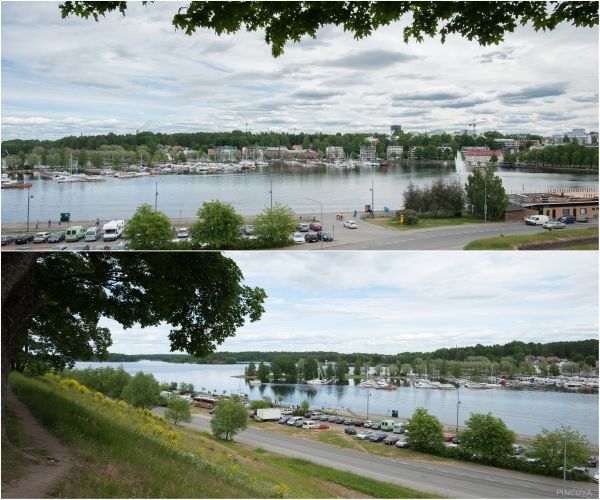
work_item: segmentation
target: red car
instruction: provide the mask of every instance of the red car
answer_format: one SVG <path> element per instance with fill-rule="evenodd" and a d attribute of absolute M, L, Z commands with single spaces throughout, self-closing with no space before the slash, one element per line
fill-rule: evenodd
<path fill-rule="evenodd" d="M 312 427 L 312 429 L 329 429 L 329 426 L 326 424 L 320 424 Z"/>
<path fill-rule="evenodd" d="M 312 222 L 309 226 L 310 229 L 316 231 L 320 231 L 322 230 L 322 226 L 321 224 L 316 222 Z"/>
<path fill-rule="evenodd" d="M 400 437 L 394 436 L 389 436 L 383 440 L 383 443 L 387 445 L 395 445 L 396 442 L 400 440 Z"/>
<path fill-rule="evenodd" d="M 455 436 L 451 434 L 445 433 L 444 435 L 445 441 L 450 442 L 455 438 Z"/>

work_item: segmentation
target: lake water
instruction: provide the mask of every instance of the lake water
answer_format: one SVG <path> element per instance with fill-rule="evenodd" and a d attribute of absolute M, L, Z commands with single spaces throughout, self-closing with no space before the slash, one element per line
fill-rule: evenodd
<path fill-rule="evenodd" d="M 502 418 L 509 428 L 518 433 L 532 435 L 539 433 L 542 427 L 553 429 L 559 427 L 554 418 L 587 436 L 591 443 L 598 443 L 599 407 L 598 391 L 593 393 L 581 391 L 574 392 L 529 389 L 517 390 L 481 390 L 475 391 L 464 389 L 456 391 L 428 390 L 417 389 L 407 384 L 401 386 L 395 391 L 371 390 L 369 398 L 369 412 L 374 414 L 391 415 L 391 410 L 397 410 L 401 418 L 409 418 L 417 407 L 423 406 L 445 424 L 456 424 L 457 401 L 460 397 L 459 414 L 459 425 L 463 425 L 470 413 L 491 413 L 496 417 Z M 347 385 L 314 387 L 303 384 L 264 384 L 258 387 L 251 386 L 246 380 L 232 377 L 242 374 L 246 365 L 212 365 L 174 364 L 157 361 L 143 360 L 139 362 L 119 363 L 100 363 L 78 362 L 75 368 L 110 366 L 117 367 L 121 364 L 128 373 L 134 374 L 140 371 L 153 374 L 159 382 L 193 383 L 196 390 L 225 391 L 229 394 L 239 391 L 248 394 L 251 399 L 260 399 L 264 396 L 270 396 L 275 402 L 280 395 L 286 404 L 298 405 L 306 398 L 313 407 L 331 406 L 338 409 L 342 407 L 363 412 L 367 410 L 367 390 L 355 386 L 359 382 L 351 379 Z"/>
<path fill-rule="evenodd" d="M 398 209 L 402 204 L 402 194 L 410 181 L 421 186 L 441 176 L 445 178 L 457 178 L 455 167 L 415 163 L 391 166 L 387 168 L 358 168 L 349 170 L 330 167 L 305 168 L 301 166 L 271 165 L 265 168 L 235 173 L 180 175 L 165 175 L 132 179 L 109 179 L 101 183 L 59 183 L 46 179 L 32 180 L 29 221 L 57 221 L 61 212 L 70 212 L 71 220 L 128 219 L 141 203 L 155 204 L 155 191 L 159 191 L 157 209 L 173 218 L 194 216 L 204 200 L 218 199 L 233 206 L 238 213 L 245 215 L 255 215 L 271 203 L 271 181 L 273 188 L 273 201 L 292 207 L 298 213 L 320 213 L 320 205 L 307 199 L 311 198 L 322 203 L 324 212 L 351 212 L 364 209 L 364 205 L 374 203 L 375 210 L 382 210 L 384 206 Z M 518 170 L 497 168 L 506 190 L 540 190 L 550 188 L 589 187 L 598 185 L 598 173 Z M 27 220 L 27 189 L 7 189 L 2 191 L 2 223 L 22 222 Z M 459 180 L 464 184 L 468 179 L 464 173 Z"/>

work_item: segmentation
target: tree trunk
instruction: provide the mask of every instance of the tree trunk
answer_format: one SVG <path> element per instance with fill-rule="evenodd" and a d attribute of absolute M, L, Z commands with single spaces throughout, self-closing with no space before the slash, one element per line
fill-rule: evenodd
<path fill-rule="evenodd" d="M 17 335 L 23 321 L 40 306 L 35 297 L 34 283 L 35 277 L 35 270 L 38 254 L 26 252 L 3 253 L 1 264 L 1 287 L 2 305 L 1 317 L 2 321 L 1 332 L 1 412 L 2 422 L 1 431 L 2 441 L 6 438 L 4 414 L 8 383 L 8 377 L 15 352 Z"/>

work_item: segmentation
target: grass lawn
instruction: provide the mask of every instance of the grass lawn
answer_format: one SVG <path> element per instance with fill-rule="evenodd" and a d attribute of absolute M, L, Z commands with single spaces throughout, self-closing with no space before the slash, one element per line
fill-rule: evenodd
<path fill-rule="evenodd" d="M 525 235 L 498 237 L 494 238 L 475 240 L 464 247 L 465 250 L 598 250 L 598 227 L 591 227 L 584 230 L 571 230 L 563 229 L 550 231 L 546 231 L 532 235 Z"/>
<path fill-rule="evenodd" d="M 424 216 L 419 216 L 419 223 L 412 225 L 403 224 L 390 218 L 361 219 L 361 222 L 367 222 L 384 227 L 403 231 L 417 229 L 424 229 L 437 227 L 452 226 L 484 222 L 482 218 L 478 218 L 469 214 L 464 214 L 460 217 L 450 216 L 440 216 L 436 217 L 428 215 Z"/>

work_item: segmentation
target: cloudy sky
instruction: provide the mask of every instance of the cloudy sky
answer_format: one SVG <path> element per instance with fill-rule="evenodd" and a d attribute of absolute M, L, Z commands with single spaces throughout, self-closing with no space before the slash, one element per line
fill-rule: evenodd
<path fill-rule="evenodd" d="M 498 46 L 484 47 L 453 35 L 442 45 L 439 38 L 405 44 L 401 37 L 403 22 L 379 29 L 372 37 L 358 41 L 338 27 L 321 28 L 315 41 L 309 37 L 298 44 L 288 44 L 284 55 L 274 60 L 261 32 L 219 36 L 202 29 L 190 37 L 174 29 L 170 21 L 183 2 L 160 2 L 144 7 L 131 1 L 126 17 L 114 12 L 98 23 L 77 18 L 62 19 L 56 2 L 1 2 L 2 101 L 2 139 L 19 138 L 53 139 L 73 134 L 135 133 L 136 129 L 168 133 L 194 131 L 240 130 L 298 132 L 386 132 L 391 124 L 400 124 L 404 130 L 423 131 L 442 128 L 448 132 L 465 129 L 471 120 L 488 120 L 478 129 L 547 134 L 562 133 L 576 127 L 598 130 L 598 27 L 576 29 L 563 23 L 553 32 L 535 33 L 530 26 L 519 28 Z"/>
<path fill-rule="evenodd" d="M 576 258 L 565 258 L 561 252 L 226 252 L 242 268 L 246 285 L 263 287 L 268 296 L 263 317 L 259 322 L 246 325 L 220 347 L 219 351 L 325 351 L 391 354 L 407 351 L 430 351 L 443 347 L 502 344 L 515 340 L 526 342 L 544 342 L 598 338 L 598 252 L 578 252 Z M 103 323 L 112 330 L 114 344 L 109 351 L 130 354 L 169 353 L 168 327 L 124 330 L 111 320 Z"/>

